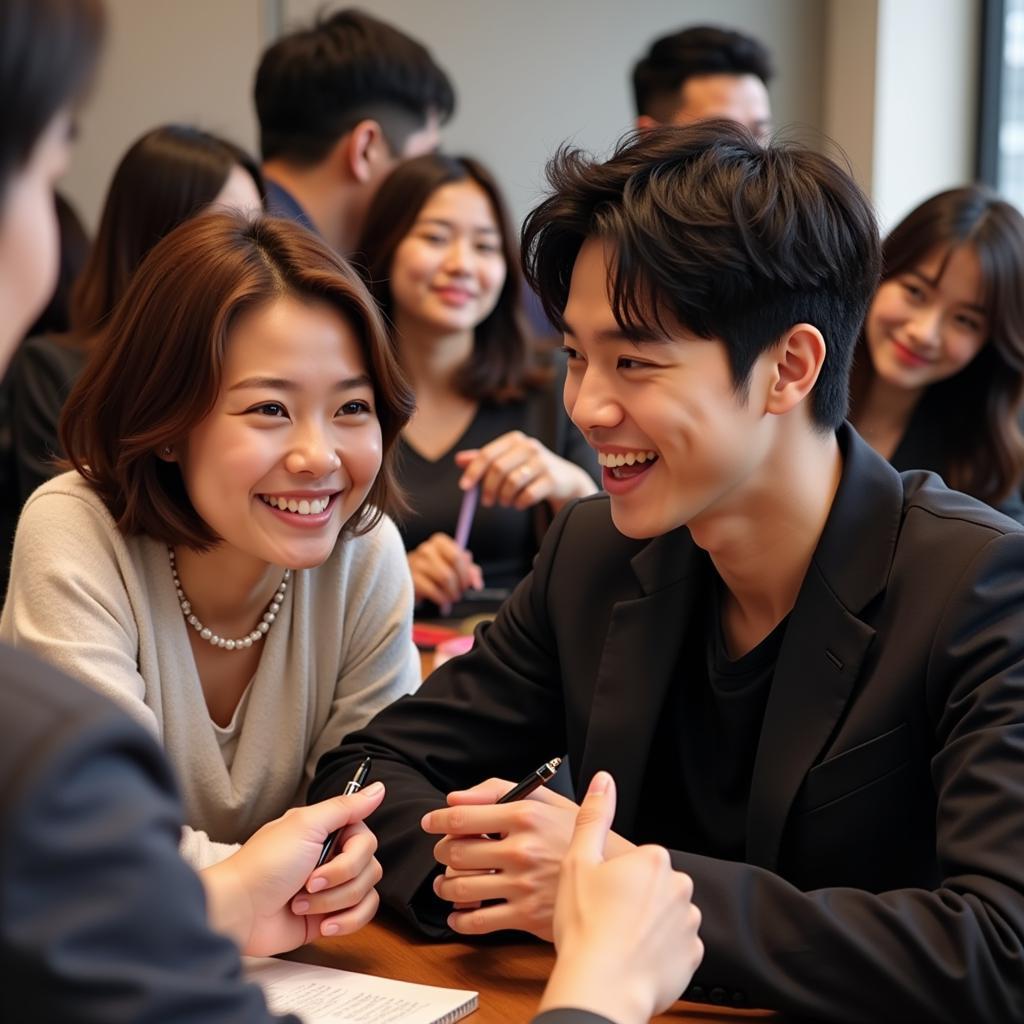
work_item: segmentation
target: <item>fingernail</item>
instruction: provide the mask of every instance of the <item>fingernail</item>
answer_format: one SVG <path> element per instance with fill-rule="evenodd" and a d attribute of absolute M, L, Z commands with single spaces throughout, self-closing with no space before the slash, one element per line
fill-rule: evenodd
<path fill-rule="evenodd" d="M 362 795 L 369 796 L 375 796 L 384 790 L 384 784 L 379 781 L 375 781 L 361 790 Z"/>
<path fill-rule="evenodd" d="M 327 924 L 322 927 L 322 934 L 327 935 L 332 935 L 337 934 L 339 930 L 339 926 L 336 924 Z"/>
<path fill-rule="evenodd" d="M 432 812 L 429 812 L 421 818 L 421 828 L 426 831 L 430 831 L 431 824 Z"/>
<path fill-rule="evenodd" d="M 299 914 L 305 914 L 309 909 L 310 905 L 309 901 L 300 899 L 293 902 L 292 907 L 293 912 Z"/>
<path fill-rule="evenodd" d="M 315 893 L 327 888 L 328 884 L 327 880 L 322 876 L 318 876 L 310 881 L 307 887 L 307 891 L 311 893 Z"/>
<path fill-rule="evenodd" d="M 599 771 L 592 779 L 587 791 L 587 796 L 602 796 L 606 794 L 609 788 L 610 776 L 607 772 Z"/>

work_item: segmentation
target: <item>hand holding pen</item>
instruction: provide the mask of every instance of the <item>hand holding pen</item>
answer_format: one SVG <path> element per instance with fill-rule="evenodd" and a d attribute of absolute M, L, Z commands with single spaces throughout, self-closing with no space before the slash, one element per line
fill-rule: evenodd
<path fill-rule="evenodd" d="M 448 806 L 426 814 L 421 822 L 425 832 L 439 837 L 434 849 L 436 859 L 448 870 L 434 880 L 434 894 L 455 906 L 447 921 L 452 930 L 469 935 L 511 928 L 526 931 L 551 940 L 553 908 L 562 859 L 570 841 L 578 809 L 575 803 L 543 787 L 543 777 L 553 774 L 551 762 L 547 762 L 514 787 L 508 780 L 490 779 L 469 790 L 448 794 Z M 525 799 L 512 799 L 514 792 L 521 796 L 531 788 Z M 501 837 L 498 842 L 488 837 L 495 833 Z"/>
<path fill-rule="evenodd" d="M 443 610 L 445 606 L 460 599 L 467 589 L 480 590 L 484 584 L 482 572 L 466 549 L 476 506 L 477 492 L 475 488 L 466 492 L 462 499 L 454 537 L 439 531 L 408 553 L 408 562 L 413 581 L 416 601 L 429 600 Z"/>

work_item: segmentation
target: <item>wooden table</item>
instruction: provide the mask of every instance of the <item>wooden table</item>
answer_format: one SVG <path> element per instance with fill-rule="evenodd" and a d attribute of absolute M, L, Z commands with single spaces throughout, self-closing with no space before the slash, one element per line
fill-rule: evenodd
<path fill-rule="evenodd" d="M 335 940 L 323 940 L 292 955 L 294 959 L 417 983 L 479 991 L 480 1008 L 467 1019 L 474 1024 L 526 1024 L 534 1014 L 553 961 L 553 946 L 525 935 L 480 940 L 471 945 L 463 942 L 436 942 L 425 940 L 384 910 L 375 921 L 355 935 Z M 724 1024 L 748 1020 L 781 1020 L 767 1011 L 736 1010 L 679 1002 L 667 1013 L 655 1018 L 659 1021 L 685 1021 L 694 1024 Z"/>

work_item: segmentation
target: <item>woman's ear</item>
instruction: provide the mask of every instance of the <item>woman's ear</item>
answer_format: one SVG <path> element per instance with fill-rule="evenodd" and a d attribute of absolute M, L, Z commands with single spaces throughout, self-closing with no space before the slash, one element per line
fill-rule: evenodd
<path fill-rule="evenodd" d="M 812 325 L 802 323 L 789 328 L 772 350 L 774 360 L 768 393 L 766 397 L 766 411 L 775 415 L 787 413 L 805 399 L 811 392 L 820 374 L 827 352 L 826 343 L 820 331 Z"/>

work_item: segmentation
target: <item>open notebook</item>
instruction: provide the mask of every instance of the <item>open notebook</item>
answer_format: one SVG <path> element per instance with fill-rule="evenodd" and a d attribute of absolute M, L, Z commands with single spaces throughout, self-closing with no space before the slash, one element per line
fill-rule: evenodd
<path fill-rule="evenodd" d="M 462 1018 L 477 1008 L 479 994 L 475 992 L 415 984 L 330 968 L 268 958 L 245 957 L 244 962 L 246 977 L 261 985 L 272 1012 L 296 1014 L 307 1024 L 420 1024 L 448 1024 Z"/>

